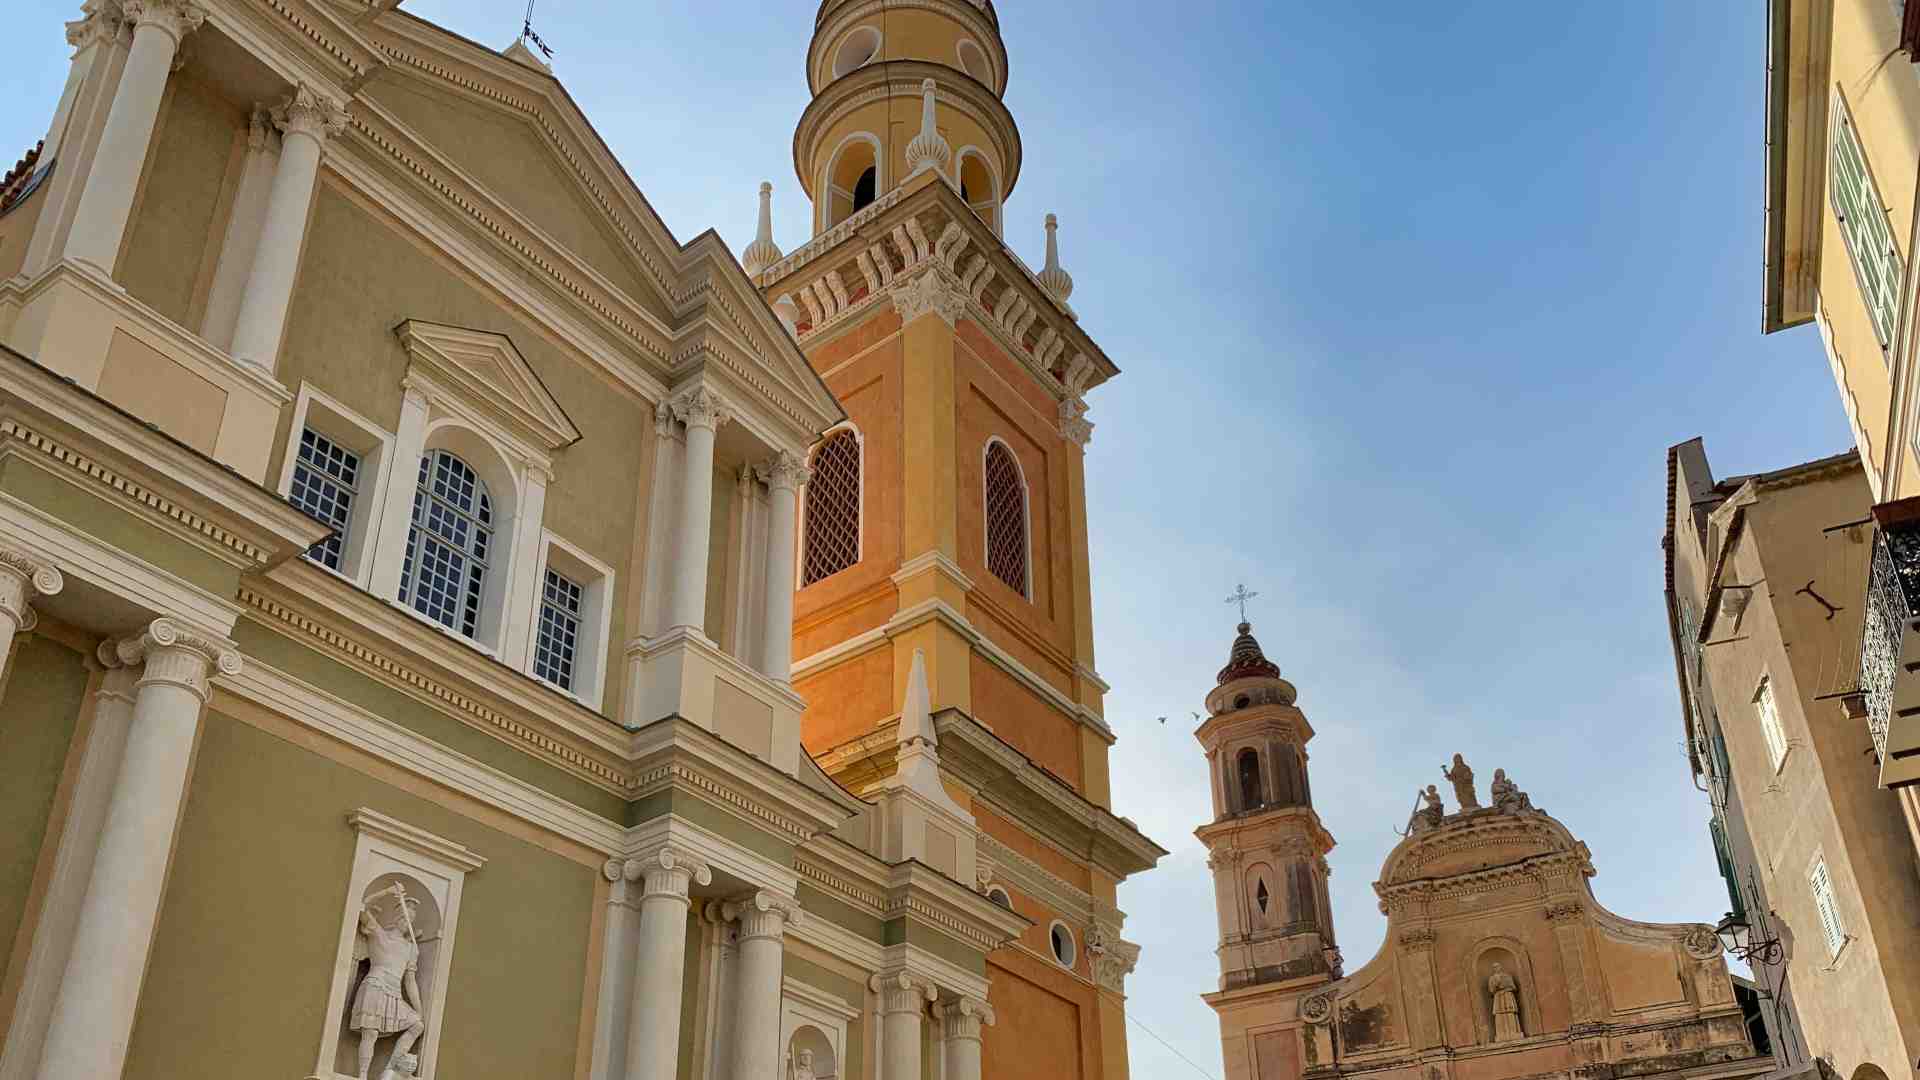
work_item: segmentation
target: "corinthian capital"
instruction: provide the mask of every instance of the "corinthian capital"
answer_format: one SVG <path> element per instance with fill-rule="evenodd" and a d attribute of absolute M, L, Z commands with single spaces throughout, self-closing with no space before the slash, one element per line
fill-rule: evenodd
<path fill-rule="evenodd" d="M 238 675 L 243 667 L 241 655 L 234 643 L 224 638 L 192 628 L 167 617 L 154 620 L 141 634 L 101 643 L 98 655 L 102 663 L 109 668 L 145 665 L 138 685 L 163 684 L 186 689 L 205 702 L 209 693 L 208 679 L 213 670 L 228 676 Z"/>
<path fill-rule="evenodd" d="M 122 7 L 126 19 L 136 30 L 151 27 L 166 33 L 177 47 L 181 40 L 204 22 L 207 12 L 205 8 L 192 0 L 122 0 Z"/>
<path fill-rule="evenodd" d="M 64 588 L 64 578 L 57 568 L 25 553 L 0 548 L 0 613 L 11 617 L 23 629 L 32 619 L 30 603 L 34 597 L 56 595 Z"/>
<path fill-rule="evenodd" d="M 775 490 L 796 490 L 811 478 L 812 472 L 806 465 L 804 459 L 787 451 L 781 451 L 772 458 L 756 466 L 755 471 L 759 479 Z"/>
<path fill-rule="evenodd" d="M 937 267 L 930 267 L 926 271 L 907 281 L 895 284 L 890 293 L 896 311 L 904 324 L 930 313 L 936 315 L 949 325 L 953 325 L 966 308 L 967 295 L 947 273 Z"/>
<path fill-rule="evenodd" d="M 716 429 L 726 423 L 731 416 L 731 411 L 722 398 L 704 385 L 697 385 L 673 399 L 673 414 L 690 428 L 697 427 Z"/>
<path fill-rule="evenodd" d="M 272 119 L 276 127 L 286 135 L 306 135 L 320 141 L 345 129 L 348 115 L 342 104 L 330 97 L 320 93 L 303 83 L 296 87 L 293 94 L 272 110 Z"/>
<path fill-rule="evenodd" d="M 82 18 L 65 23 L 66 39 L 77 53 L 99 43 L 114 41 L 128 32 L 128 25 L 119 4 L 113 0 L 87 0 L 81 6 Z"/>
<path fill-rule="evenodd" d="M 725 903 L 722 910 L 725 918 L 739 923 L 739 936 L 742 941 L 758 938 L 782 939 L 787 926 L 798 921 L 802 913 L 797 900 L 761 889 L 749 896 Z"/>

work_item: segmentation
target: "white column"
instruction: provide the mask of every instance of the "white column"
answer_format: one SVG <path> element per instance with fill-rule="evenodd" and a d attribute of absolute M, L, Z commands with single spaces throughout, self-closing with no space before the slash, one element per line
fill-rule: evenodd
<path fill-rule="evenodd" d="M 503 605 L 505 613 L 499 636 L 501 658 L 517 670 L 529 669 L 534 629 L 538 619 L 538 604 L 544 586 L 539 577 L 543 540 L 544 500 L 552 475 L 545 465 L 534 463 L 525 469 L 524 483 L 514 518 L 510 570 L 505 587 L 510 590 Z"/>
<path fill-rule="evenodd" d="M 234 331 L 231 352 L 235 358 L 273 372 L 289 306 L 325 137 L 343 130 L 347 116 L 341 105 L 301 84 L 287 100 L 273 110 L 272 119 L 283 135 L 281 150 Z"/>
<path fill-rule="evenodd" d="M 222 348 L 230 348 L 244 292 L 257 250 L 275 171 L 277 156 L 272 145 L 269 114 L 264 108 L 256 107 L 250 117 L 247 149 L 222 242 L 218 264 L 210 287 L 200 334 L 207 341 Z"/>
<path fill-rule="evenodd" d="M 30 605 L 35 596 L 50 596 L 58 593 L 64 588 L 64 578 L 58 569 L 23 553 L 0 549 L 0 686 L 4 686 L 14 639 L 18 632 L 31 629 L 37 620 Z"/>
<path fill-rule="evenodd" d="M 674 412 L 686 428 L 676 566 L 673 571 L 673 588 L 668 625 L 704 632 L 712 506 L 714 443 L 716 430 L 727 418 L 725 405 L 706 387 L 698 387 L 674 400 Z"/>
<path fill-rule="evenodd" d="M 81 197 L 65 251 L 68 257 L 88 262 L 110 276 L 119 251 L 147 154 L 165 86 L 181 40 L 205 19 L 205 9 L 190 0 L 122 0 L 123 15 L 135 26 L 132 44 Z"/>
<path fill-rule="evenodd" d="M 665 848 L 630 862 L 636 868 L 645 886 L 641 902 L 629 1013 L 624 1076 L 630 1080 L 648 1080 L 675 1077 L 680 1039 L 690 884 L 696 881 L 704 885 L 712 881 L 706 864 L 677 849 Z"/>
<path fill-rule="evenodd" d="M 82 5 L 83 17 L 66 24 L 66 39 L 73 48 L 67 87 L 53 119 L 42 154 L 42 164 L 61 162 L 60 168 L 46 178 L 43 208 L 35 226 L 22 267 L 22 275 L 35 278 L 63 253 L 73 214 L 83 191 L 92 151 L 110 113 L 120 71 L 133 36 L 117 3 L 106 0 L 88 0 Z"/>
<path fill-rule="evenodd" d="M 39 1080 L 113 1080 L 121 1075 L 150 944 L 158 915 L 175 828 L 182 806 L 200 712 L 208 696 L 211 669 L 231 676 L 240 672 L 241 656 L 230 641 L 197 633 L 169 618 L 160 618 L 139 636 L 101 646 L 101 659 L 115 665 L 145 664 L 136 692 L 133 721 L 103 827 L 92 874 L 81 903 L 74 941 L 47 1031 Z"/>
<path fill-rule="evenodd" d="M 779 1042 L 785 929 L 800 913 L 796 901 L 763 890 L 746 899 L 725 905 L 726 916 L 739 922 L 739 975 L 734 1006 L 732 1080 L 771 1080 L 779 1075 L 781 1057 Z"/>
<path fill-rule="evenodd" d="M 981 1080 L 981 1049 L 982 1027 L 993 1023 L 994 1014 L 990 1005 L 977 998 L 965 997 L 936 1006 L 936 1012 L 941 1022 L 941 1036 L 944 1067 L 943 1080 Z"/>
<path fill-rule="evenodd" d="M 610 883 L 601 956 L 590 1080 L 618 1080 L 625 1076 L 629 1005 L 639 925 L 642 868 L 637 860 L 608 859 L 603 866 L 603 874 Z"/>
<path fill-rule="evenodd" d="M 393 444 L 393 462 L 388 472 L 387 486 L 373 538 L 373 561 L 368 588 L 377 597 L 390 601 L 398 600 L 420 464 L 423 454 L 429 416 L 429 402 L 417 386 L 407 385 L 404 390 L 399 421 Z"/>
<path fill-rule="evenodd" d="M 879 993 L 882 1022 L 882 1069 L 880 1075 L 886 1080 L 920 1080 L 922 1073 L 922 1028 L 927 1006 L 935 997 L 935 990 L 924 981 L 903 971 L 873 977 L 869 986 Z"/>
<path fill-rule="evenodd" d="M 760 656 L 762 673 L 782 683 L 788 682 L 791 674 L 792 617 L 796 555 L 795 544 L 797 491 L 811 475 L 802 458 L 789 452 L 782 452 L 760 467 L 760 476 L 769 487 L 769 520 L 766 561 L 766 605 L 762 623 L 763 641 Z"/>

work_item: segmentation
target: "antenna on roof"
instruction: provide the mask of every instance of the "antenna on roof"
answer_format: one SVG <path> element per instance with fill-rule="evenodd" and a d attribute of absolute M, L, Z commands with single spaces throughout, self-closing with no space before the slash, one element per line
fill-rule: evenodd
<path fill-rule="evenodd" d="M 544 57 L 550 60 L 553 56 L 553 51 L 533 29 L 531 21 L 535 0 L 529 0 L 523 21 L 523 29 L 520 40 L 530 41 L 541 53 Z"/>

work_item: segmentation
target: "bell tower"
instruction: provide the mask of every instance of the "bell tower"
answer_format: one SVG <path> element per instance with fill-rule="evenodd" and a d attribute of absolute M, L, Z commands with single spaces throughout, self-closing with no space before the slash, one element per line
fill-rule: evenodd
<path fill-rule="evenodd" d="M 1340 977 L 1341 963 L 1333 932 L 1325 856 L 1335 844 L 1312 806 L 1305 748 L 1314 731 L 1296 704 L 1296 690 L 1264 655 L 1247 622 L 1240 622 L 1228 661 L 1206 701 L 1208 716 L 1195 733 L 1209 759 L 1215 819 L 1195 831 L 1210 853 L 1208 863 L 1216 881 L 1222 991 L 1267 984 L 1290 989 Z"/>
<path fill-rule="evenodd" d="M 1015 184 L 1021 163 L 1021 136 L 1002 100 L 1009 64 L 991 0 L 927 0 L 909 5 L 868 0 L 825 0 L 819 10 L 807 57 L 807 71 L 812 100 L 798 123 L 793 142 L 794 165 L 801 185 L 813 204 L 813 232 L 817 236 L 895 190 L 916 174 L 930 169 L 952 177 L 964 201 L 999 235 L 1003 233 L 1002 205 Z"/>

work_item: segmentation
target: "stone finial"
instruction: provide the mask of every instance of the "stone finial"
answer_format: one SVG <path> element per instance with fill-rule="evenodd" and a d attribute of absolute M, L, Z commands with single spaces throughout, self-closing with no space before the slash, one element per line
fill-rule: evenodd
<path fill-rule="evenodd" d="M 936 123 L 935 93 L 936 83 L 931 77 L 922 82 L 922 110 L 921 131 L 906 147 L 906 161 L 910 177 L 928 169 L 944 173 L 952 158 L 951 147 L 938 131 Z"/>
<path fill-rule="evenodd" d="M 1064 303 L 1071 297 L 1074 286 L 1073 279 L 1061 266 L 1059 260 L 1057 235 L 1058 223 L 1055 213 L 1049 213 L 1045 216 L 1046 254 L 1044 269 L 1037 275 L 1039 281 L 1055 299 Z"/>
<path fill-rule="evenodd" d="M 903 751 L 918 746 L 937 751 L 938 739 L 931 719 L 930 696 L 923 651 L 916 649 L 914 653 L 898 733 L 898 741 Z"/>
<path fill-rule="evenodd" d="M 755 275 L 782 258 L 783 252 L 774 242 L 772 236 L 771 207 L 772 183 L 763 181 L 759 188 L 758 224 L 755 239 L 742 252 L 741 259 L 743 267 L 749 275 Z"/>

